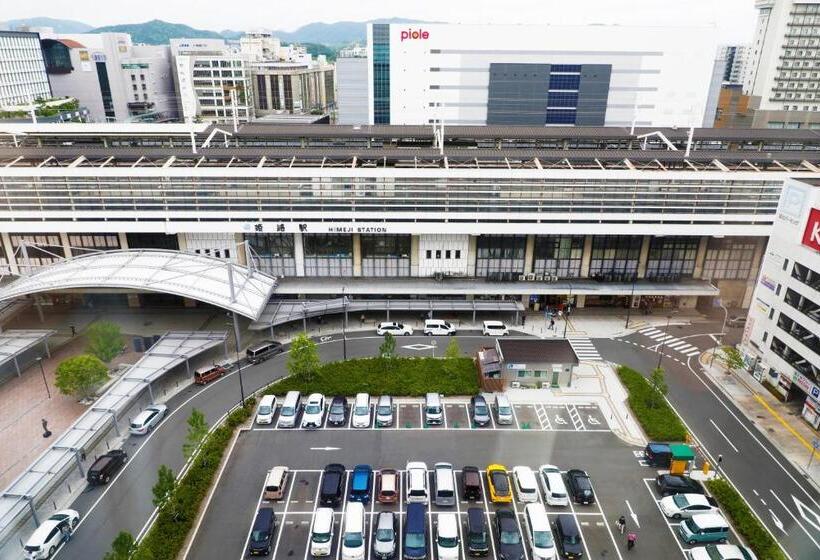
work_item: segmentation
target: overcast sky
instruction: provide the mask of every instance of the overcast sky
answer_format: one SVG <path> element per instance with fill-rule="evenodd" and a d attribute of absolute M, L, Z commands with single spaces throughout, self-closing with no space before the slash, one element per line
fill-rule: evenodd
<path fill-rule="evenodd" d="M 42 0 L 35 2 L 16 2 L 5 0 L 0 18 L 11 19 L 40 16 L 77 20 L 95 26 L 123 23 L 136 23 L 155 18 L 205 29 L 218 30 L 228 29 L 245 30 L 261 28 L 291 30 L 310 22 L 362 21 L 386 17 L 399 17 L 438 21 L 474 23 L 550 23 L 559 24 L 604 23 L 662 25 L 686 25 L 715 24 L 722 42 L 749 42 L 756 15 L 752 0 L 381 0 L 221 0 L 182 1 L 178 0 L 111 0 Z"/>

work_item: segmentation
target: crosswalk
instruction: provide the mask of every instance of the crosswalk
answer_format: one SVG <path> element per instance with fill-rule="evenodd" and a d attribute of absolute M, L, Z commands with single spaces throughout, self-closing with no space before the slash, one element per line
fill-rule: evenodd
<path fill-rule="evenodd" d="M 587 337 L 569 337 L 568 340 L 580 361 L 602 361 L 602 358 L 590 339 Z"/>
<path fill-rule="evenodd" d="M 661 330 L 651 327 L 647 327 L 637 332 L 653 340 L 653 345 L 659 345 L 663 344 L 664 349 L 672 350 L 683 354 L 688 357 L 694 357 L 701 353 L 700 349 L 684 340 L 679 339 L 667 334 Z"/>

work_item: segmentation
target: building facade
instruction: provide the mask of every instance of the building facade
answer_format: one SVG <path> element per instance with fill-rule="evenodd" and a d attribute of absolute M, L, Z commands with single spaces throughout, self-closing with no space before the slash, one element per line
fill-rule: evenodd
<path fill-rule="evenodd" d="M 336 62 L 337 92 L 337 100 L 336 123 L 346 125 L 363 125 L 369 123 L 368 90 L 368 61 L 366 48 L 360 47 L 355 49 L 347 49 L 339 52 Z"/>
<path fill-rule="evenodd" d="M 724 45 L 720 47 L 718 58 L 723 59 L 725 63 L 722 80 L 723 85 L 742 85 L 746 82 L 751 63 L 751 56 L 752 52 L 750 46 L 746 45 Z"/>
<path fill-rule="evenodd" d="M 713 28 L 677 28 L 606 26 L 403 24 L 368 24 L 368 91 L 370 124 L 426 124 L 439 121 L 455 125 L 534 125 L 632 126 L 711 126 L 715 113 L 707 108 L 711 94 L 715 101 L 723 74 L 715 75 L 716 42 Z M 590 45 L 606 45 L 591 51 Z"/>
<path fill-rule="evenodd" d="M 816 429 L 820 428 L 820 181 L 816 179 L 790 180 L 785 185 L 749 314 L 742 345 L 748 367 L 758 379 L 768 383 L 785 399 L 803 403 L 802 417 Z"/>
<path fill-rule="evenodd" d="M 0 108 L 31 103 L 37 99 L 48 99 L 53 96 L 40 46 L 40 38 L 37 32 L 0 31 Z"/>

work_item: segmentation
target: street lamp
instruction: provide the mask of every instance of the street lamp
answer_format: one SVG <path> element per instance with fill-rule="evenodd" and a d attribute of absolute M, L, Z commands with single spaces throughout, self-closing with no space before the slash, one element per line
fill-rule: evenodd
<path fill-rule="evenodd" d="M 39 365 L 46 390 L 47 391 L 48 399 L 51 399 L 50 389 L 49 388 L 46 377 L 44 369 L 42 362 L 42 357 L 37 356 L 39 357 L 35 358 Z"/>
<path fill-rule="evenodd" d="M 345 288 L 343 285 L 342 289 L 343 309 L 344 313 L 343 322 L 343 360 L 347 361 L 346 342 L 346 328 L 348 316 L 347 309 L 347 298 L 345 294 Z"/>
<path fill-rule="evenodd" d="M 669 337 L 668 332 L 669 326 L 671 319 L 677 312 L 677 310 L 674 310 L 667 315 L 667 321 L 666 326 L 664 330 L 666 334 L 662 343 L 659 350 L 659 354 L 658 361 L 656 369 L 659 369 L 661 366 L 666 337 Z"/>
<path fill-rule="evenodd" d="M 563 338 L 567 339 L 566 338 L 567 329 L 568 323 L 568 316 L 565 311 L 564 316 L 564 325 Z M 571 282 L 567 282 L 569 283 L 569 294 L 567 300 L 568 305 L 572 300 L 572 286 Z"/>
<path fill-rule="evenodd" d="M 632 275 L 632 285 L 627 307 L 627 314 L 626 318 L 625 329 L 629 329 L 629 323 L 632 305 L 634 297 L 635 286 L 636 280 L 636 275 Z"/>
<path fill-rule="evenodd" d="M 726 325 L 728 318 L 728 309 L 722 304 L 722 300 L 718 298 L 718 303 L 720 307 L 724 310 L 724 318 L 721 330 L 720 337 L 721 342 L 725 335 L 725 331 Z M 712 355 L 710 361 L 709 367 L 712 367 L 717 350 L 718 342 L 717 338 L 715 338 L 715 343 L 713 347 Z"/>
<path fill-rule="evenodd" d="M 236 363 L 237 363 L 239 383 L 240 387 L 240 401 L 242 406 L 245 407 L 245 401 L 244 388 L 242 374 L 241 356 L 239 354 L 239 337 L 238 333 L 239 327 L 237 318 L 235 312 L 233 314 L 233 327 L 235 343 L 235 348 L 237 359 Z"/>

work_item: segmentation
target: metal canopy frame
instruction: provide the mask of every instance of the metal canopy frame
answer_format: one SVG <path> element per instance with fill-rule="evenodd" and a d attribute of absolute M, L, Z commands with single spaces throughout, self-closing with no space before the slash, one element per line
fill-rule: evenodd
<path fill-rule="evenodd" d="M 50 356 L 47 339 L 57 332 L 54 330 L 10 330 L 0 333 L 0 366 L 9 361 L 13 361 L 18 377 L 22 374 L 17 357 L 42 342 L 44 343 L 44 348 L 46 356 Z"/>

